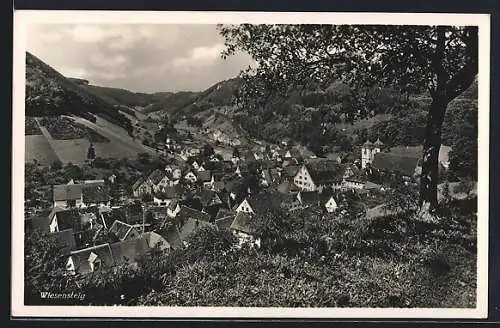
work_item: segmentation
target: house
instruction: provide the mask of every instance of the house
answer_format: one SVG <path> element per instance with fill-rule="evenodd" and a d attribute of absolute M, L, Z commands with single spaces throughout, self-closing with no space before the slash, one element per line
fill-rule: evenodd
<path fill-rule="evenodd" d="M 258 249 L 261 245 L 261 239 L 259 235 L 258 231 L 262 224 L 262 220 L 251 215 L 251 214 L 243 212 L 238 212 L 230 226 L 230 229 L 234 235 L 238 238 L 240 248 L 244 243 L 248 243 L 251 245 L 255 245 Z"/>
<path fill-rule="evenodd" d="M 67 270 L 73 273 L 78 273 L 83 274 L 93 272 L 98 270 L 102 267 L 110 267 L 114 265 L 114 261 L 112 251 L 109 243 L 100 245 L 94 246 L 83 249 L 72 251 L 69 256 L 66 265 Z"/>
<path fill-rule="evenodd" d="M 178 201 L 176 200 L 174 200 L 170 202 L 170 203 L 167 207 L 167 215 L 172 218 L 176 217 L 177 215 L 180 211 L 180 205 Z"/>
<path fill-rule="evenodd" d="M 110 244 L 111 249 L 114 262 L 114 265 L 118 265 L 124 263 L 128 263 L 135 264 L 138 259 L 143 256 L 148 252 L 149 248 L 147 239 L 141 236 L 142 237 L 136 238 L 126 239 L 126 240 Z"/>
<path fill-rule="evenodd" d="M 128 239 L 135 238 L 139 237 L 140 233 L 138 227 L 126 223 L 118 220 L 115 220 L 115 221 L 111 226 L 108 231 L 112 233 L 121 241 Z"/>
<path fill-rule="evenodd" d="M 153 193 L 152 192 L 152 187 L 151 183 L 148 179 L 144 177 L 140 177 L 132 186 L 133 193 L 135 197 L 141 197 L 145 195 Z"/>
<path fill-rule="evenodd" d="M 182 196 L 183 192 L 182 186 L 181 188 L 178 184 L 173 186 L 168 186 L 164 188 L 162 192 L 156 193 L 154 197 L 153 196 L 153 200 L 157 206 L 168 206 L 171 202 L 175 200 L 179 200 Z"/>
<path fill-rule="evenodd" d="M 53 233 L 57 240 L 60 244 L 62 246 L 61 253 L 66 255 L 75 250 L 76 250 L 76 243 L 74 233 L 72 229 L 67 229 Z"/>
<path fill-rule="evenodd" d="M 296 186 L 303 190 L 316 191 L 321 192 L 325 187 L 340 188 L 343 178 L 344 171 L 342 165 L 335 161 L 322 159 L 315 160 L 309 159 L 307 163 L 303 164 L 302 166 L 298 171 L 293 180 Z"/>
<path fill-rule="evenodd" d="M 283 182 L 279 184 L 276 188 L 277 191 L 283 194 L 293 193 L 297 193 L 300 190 L 293 182 L 289 181 L 283 181 Z"/>
<path fill-rule="evenodd" d="M 201 183 L 202 183 L 203 187 L 210 189 L 213 187 L 214 180 L 214 176 L 212 175 L 211 171 L 205 170 L 203 171 L 198 171 L 197 174 L 197 181 Z"/>
<path fill-rule="evenodd" d="M 390 148 L 390 153 L 408 156 L 417 157 L 421 157 L 423 152 L 423 147 L 421 146 L 409 147 L 411 146 L 398 146 Z M 449 152 L 451 151 L 451 147 L 445 145 L 441 145 L 438 157 L 438 161 L 445 169 L 449 169 Z"/>
<path fill-rule="evenodd" d="M 110 206 L 110 196 L 108 195 L 108 191 L 104 186 L 100 185 L 92 185 L 88 186 L 84 186 L 82 189 L 82 196 L 83 202 L 82 207 L 89 207 L 96 206 L 101 207 L 106 206 Z"/>
<path fill-rule="evenodd" d="M 384 152 L 375 154 L 372 164 L 372 167 L 380 172 L 384 172 L 390 174 L 399 174 L 405 178 L 414 178 L 420 175 L 421 171 L 421 166 L 420 164 L 421 160 L 420 156 L 411 156 L 401 155 L 393 153 L 382 153 Z"/>
<path fill-rule="evenodd" d="M 141 237 L 145 239 L 147 243 L 149 248 L 152 249 L 156 247 L 158 247 L 160 250 L 165 251 L 172 249 L 172 247 L 165 238 L 158 234 L 154 232 L 150 231 L 143 234 Z"/>
<path fill-rule="evenodd" d="M 185 180 L 191 183 L 195 183 L 197 180 L 197 176 L 191 171 L 189 171 L 184 177 Z"/>
<path fill-rule="evenodd" d="M 217 206 L 219 206 L 223 203 L 217 193 L 211 190 L 204 189 L 197 195 L 199 198 L 201 202 L 203 210 L 204 210 L 210 207 Z"/>
<path fill-rule="evenodd" d="M 114 174 L 113 174 L 108 177 L 108 181 L 112 184 L 114 184 L 116 182 L 117 176 Z"/>
<path fill-rule="evenodd" d="M 331 196 L 330 197 L 326 203 L 324 205 L 328 213 L 331 213 L 335 211 L 338 207 L 337 203 L 334 198 L 335 197 Z"/>
<path fill-rule="evenodd" d="M 357 176 L 353 176 L 346 178 L 344 178 L 342 184 L 342 189 L 352 189 L 359 190 L 364 189 L 365 185 L 365 179 L 364 179 L 359 175 L 355 175 Z"/>
<path fill-rule="evenodd" d="M 181 205 L 180 208 L 179 212 L 177 213 L 176 218 L 183 220 L 192 219 L 201 221 L 210 222 L 211 218 L 209 214 L 202 212 L 187 206 Z"/>
<path fill-rule="evenodd" d="M 296 165 L 289 165 L 285 167 L 284 167 L 281 174 L 283 175 L 285 179 L 293 180 L 300 168 L 300 166 Z"/>
<path fill-rule="evenodd" d="M 53 185 L 53 207 L 69 208 L 80 207 L 84 206 L 83 200 L 82 185 L 80 184 L 67 184 L 63 185 Z"/>
<path fill-rule="evenodd" d="M 60 210 L 56 211 L 49 214 L 49 228 L 50 232 L 55 232 L 62 231 L 68 229 L 73 229 L 74 232 L 77 232 L 85 230 L 85 227 L 82 221 L 81 214 L 78 209 L 72 208 L 74 209 Z"/>
<path fill-rule="evenodd" d="M 237 206 L 235 210 L 238 214 L 240 212 L 247 213 L 253 215 L 260 215 L 264 214 L 268 210 L 275 210 L 280 209 L 285 207 L 283 201 L 285 197 L 277 192 L 265 191 L 254 195 L 250 197 L 245 197 L 241 203 Z"/>
<path fill-rule="evenodd" d="M 150 181 L 151 189 L 152 187 L 152 192 L 161 192 L 167 187 L 172 185 L 171 179 L 169 177 L 167 172 L 157 169 L 155 170 L 149 174 L 148 179 Z"/>

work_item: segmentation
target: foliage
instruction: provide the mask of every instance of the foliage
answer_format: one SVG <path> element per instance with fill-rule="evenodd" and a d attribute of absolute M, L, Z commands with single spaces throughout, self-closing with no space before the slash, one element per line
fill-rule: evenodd
<path fill-rule="evenodd" d="M 337 78 L 355 89 L 361 105 L 339 110 L 351 121 L 374 115 L 370 107 L 362 104 L 369 98 L 367 90 L 375 86 L 390 87 L 399 93 L 405 95 L 428 93 L 432 99 L 426 120 L 420 193 L 420 205 L 427 209 L 437 207 L 438 158 L 442 126 L 448 104 L 467 89 L 474 81 L 478 68 L 478 32 L 476 27 L 428 26 L 356 25 L 262 25 L 241 24 L 237 25 L 218 25 L 218 30 L 225 40 L 226 49 L 222 53 L 223 59 L 240 51 L 250 54 L 257 64 L 254 68 L 250 67 L 241 73 L 243 84 L 237 98 L 237 105 L 257 111 L 272 102 L 278 102 L 289 94 L 293 86 L 303 86 L 302 90 L 324 89 Z"/>

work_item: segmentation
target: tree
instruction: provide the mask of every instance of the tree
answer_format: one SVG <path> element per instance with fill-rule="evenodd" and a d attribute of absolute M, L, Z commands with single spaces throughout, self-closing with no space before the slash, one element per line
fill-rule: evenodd
<path fill-rule="evenodd" d="M 96 157 L 96 155 L 94 147 L 92 143 L 90 143 L 87 153 L 87 158 L 89 161 L 91 165 L 92 165 Z"/>
<path fill-rule="evenodd" d="M 35 304 L 41 301 L 39 293 L 48 291 L 56 293 L 58 292 L 75 291 L 76 286 L 71 278 L 65 270 L 65 266 L 67 258 L 64 257 L 64 246 L 55 234 L 45 233 L 39 230 L 35 230 L 25 234 L 24 243 L 25 254 L 24 259 L 25 270 L 24 277 L 25 300 L 26 304 Z"/>
<path fill-rule="evenodd" d="M 274 95 L 286 95 L 293 86 L 319 86 L 324 88 L 339 78 L 359 91 L 368 86 L 380 85 L 390 87 L 404 95 L 428 92 L 432 99 L 428 110 L 423 150 L 422 176 L 420 185 L 419 204 L 424 214 L 437 208 L 438 157 L 441 141 L 441 133 L 444 116 L 449 103 L 469 87 L 474 80 L 478 69 L 478 27 L 426 26 L 410 26 L 302 25 L 260 25 L 243 24 L 239 25 L 218 25 L 219 32 L 225 39 L 226 49 L 221 53 L 224 59 L 239 51 L 248 52 L 258 64 L 256 68 L 249 68 L 240 74 L 243 81 L 236 104 L 250 108 L 260 108 L 274 99 Z M 360 105 L 344 113 L 348 120 L 352 120 L 371 115 L 362 101 L 367 95 L 359 92 Z"/>

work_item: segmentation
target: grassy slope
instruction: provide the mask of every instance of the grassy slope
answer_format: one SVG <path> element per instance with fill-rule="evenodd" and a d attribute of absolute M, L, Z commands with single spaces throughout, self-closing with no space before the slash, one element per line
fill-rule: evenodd
<path fill-rule="evenodd" d="M 93 113 L 106 119 L 115 124 L 127 129 L 131 122 L 125 117 L 112 105 L 91 93 L 88 92 L 76 83 L 68 79 L 35 56 L 27 52 L 26 57 L 26 116 L 40 116 L 66 114 L 72 114 L 90 118 L 89 113 Z"/>

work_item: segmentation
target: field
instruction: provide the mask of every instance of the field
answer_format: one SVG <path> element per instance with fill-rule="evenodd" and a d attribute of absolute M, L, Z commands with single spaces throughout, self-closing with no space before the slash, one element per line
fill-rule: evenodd
<path fill-rule="evenodd" d="M 24 137 L 25 141 L 25 163 L 32 162 L 35 160 L 41 164 L 45 165 L 49 165 L 53 162 L 59 159 L 58 157 L 47 140 L 44 135 L 27 135 Z"/>
<path fill-rule="evenodd" d="M 71 118 L 62 116 L 60 117 L 44 117 L 39 120 L 40 124 L 47 129 L 53 139 L 58 140 L 67 140 L 87 138 L 88 139 L 95 143 L 109 142 L 109 139 L 83 125 L 76 122 Z"/>

